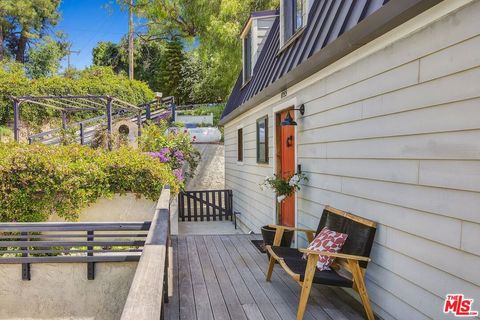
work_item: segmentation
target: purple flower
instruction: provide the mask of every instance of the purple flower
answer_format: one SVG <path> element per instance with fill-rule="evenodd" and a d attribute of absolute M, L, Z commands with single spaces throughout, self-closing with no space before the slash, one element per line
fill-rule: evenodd
<path fill-rule="evenodd" d="M 181 169 L 175 169 L 174 171 L 173 169 L 173 175 L 178 179 L 176 180 L 183 181 L 184 179 L 184 177 Z"/>
<path fill-rule="evenodd" d="M 164 152 L 160 151 L 161 152 L 147 152 L 147 154 L 153 158 L 158 159 L 160 162 L 165 163 L 169 161 L 168 157 Z"/>
<path fill-rule="evenodd" d="M 183 152 L 179 150 L 175 150 L 173 153 L 173 155 L 178 163 L 181 164 L 183 164 L 184 161 L 184 159 L 185 161 Z"/>

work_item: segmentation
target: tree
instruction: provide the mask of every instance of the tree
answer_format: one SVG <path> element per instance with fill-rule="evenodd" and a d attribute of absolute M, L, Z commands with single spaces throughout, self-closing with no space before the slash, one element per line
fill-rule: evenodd
<path fill-rule="evenodd" d="M 65 57 L 67 53 L 67 43 L 60 41 L 56 41 L 50 37 L 45 37 L 42 42 L 37 44 L 29 49 L 28 60 L 26 67 L 27 73 L 30 77 L 35 78 L 51 76 L 55 75 L 59 69 L 61 59 Z"/>
<path fill-rule="evenodd" d="M 1 0 L 0 9 L 1 14 L 0 23 L 2 27 L 1 46 L 0 52 L 5 53 L 5 47 L 9 48 L 17 61 L 23 63 L 26 61 L 26 54 L 28 45 L 35 39 L 43 37 L 50 27 L 56 25 L 59 18 L 58 7 L 61 0 L 30 0 L 26 1 L 8 0 Z"/>
<path fill-rule="evenodd" d="M 186 99 L 181 94 L 180 88 L 182 83 L 185 60 L 182 43 L 178 37 L 174 37 L 173 39 L 167 42 L 166 46 L 165 55 L 160 64 L 160 82 L 164 94 L 168 96 L 175 96 L 180 104 L 182 102 Z"/>
<path fill-rule="evenodd" d="M 161 61 L 165 51 L 165 43 L 157 41 L 145 41 L 141 38 L 137 38 L 134 45 L 135 49 L 134 61 L 135 75 L 135 79 L 147 82 L 153 90 L 161 91 L 160 75 Z M 127 74 L 128 68 L 128 43 L 126 38 L 123 38 L 119 44 L 108 42 L 99 42 L 93 50 L 93 64 L 99 66 L 110 66 L 118 74 Z"/>
<path fill-rule="evenodd" d="M 121 54 L 121 50 L 120 46 L 112 42 L 99 42 L 92 52 L 93 56 L 93 64 L 99 66 L 111 66 L 116 73 L 120 73 L 121 71 L 125 71 L 126 66 L 124 58 Z"/>
<path fill-rule="evenodd" d="M 274 0 L 141 0 L 142 5 L 137 7 L 137 14 L 148 19 L 149 34 L 151 38 L 163 38 L 169 35 L 176 35 L 186 40 L 197 40 L 199 56 L 204 68 L 208 67 L 208 71 L 210 78 L 210 85 L 223 99 L 227 97 L 236 80 L 241 68 L 241 44 L 239 37 L 242 28 L 251 13 L 255 11 L 277 8 L 278 3 Z"/>

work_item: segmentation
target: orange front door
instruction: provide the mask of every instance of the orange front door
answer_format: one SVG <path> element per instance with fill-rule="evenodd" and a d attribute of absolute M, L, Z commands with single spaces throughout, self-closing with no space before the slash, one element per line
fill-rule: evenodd
<path fill-rule="evenodd" d="M 295 126 L 280 126 L 280 162 L 279 160 L 280 167 L 279 174 L 284 178 L 288 178 L 295 173 Z M 293 227 L 295 226 L 295 197 L 293 195 L 282 201 L 280 207 L 281 219 L 280 224 Z M 288 111 L 283 111 L 280 115 L 281 122 L 286 116 Z M 290 115 L 294 118 L 294 111 L 290 111 Z"/>

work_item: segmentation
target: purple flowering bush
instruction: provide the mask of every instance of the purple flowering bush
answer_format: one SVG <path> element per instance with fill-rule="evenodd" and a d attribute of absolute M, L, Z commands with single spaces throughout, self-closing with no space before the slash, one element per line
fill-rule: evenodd
<path fill-rule="evenodd" d="M 165 121 L 161 121 L 158 125 L 152 125 L 145 127 L 139 140 L 139 145 L 142 151 L 146 152 L 147 154 L 163 163 L 168 164 L 172 170 L 173 174 L 180 182 L 184 181 L 185 177 L 192 177 L 200 159 L 200 155 L 197 149 L 194 148 L 191 137 L 187 132 L 175 131 L 168 131 L 168 125 Z"/>

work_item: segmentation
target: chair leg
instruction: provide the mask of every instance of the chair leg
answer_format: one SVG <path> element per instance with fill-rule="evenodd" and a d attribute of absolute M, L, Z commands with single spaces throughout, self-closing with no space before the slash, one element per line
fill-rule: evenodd
<path fill-rule="evenodd" d="M 275 263 L 275 259 L 271 256 L 269 260 L 269 263 L 267 272 L 266 277 L 266 281 L 270 281 L 273 271 Z"/>
<path fill-rule="evenodd" d="M 367 316 L 367 320 L 375 320 L 374 314 L 371 306 L 366 288 L 363 275 L 359 266 L 358 261 L 348 260 L 349 266 L 351 270 L 352 274 L 354 278 L 354 284 L 355 284 L 361 300 Z"/>
<path fill-rule="evenodd" d="M 302 320 L 306 309 L 309 296 L 311 289 L 314 276 L 316 269 L 316 263 L 319 257 L 315 255 L 310 255 L 308 258 L 304 279 L 302 286 L 302 288 L 297 314 L 297 320 Z"/>

